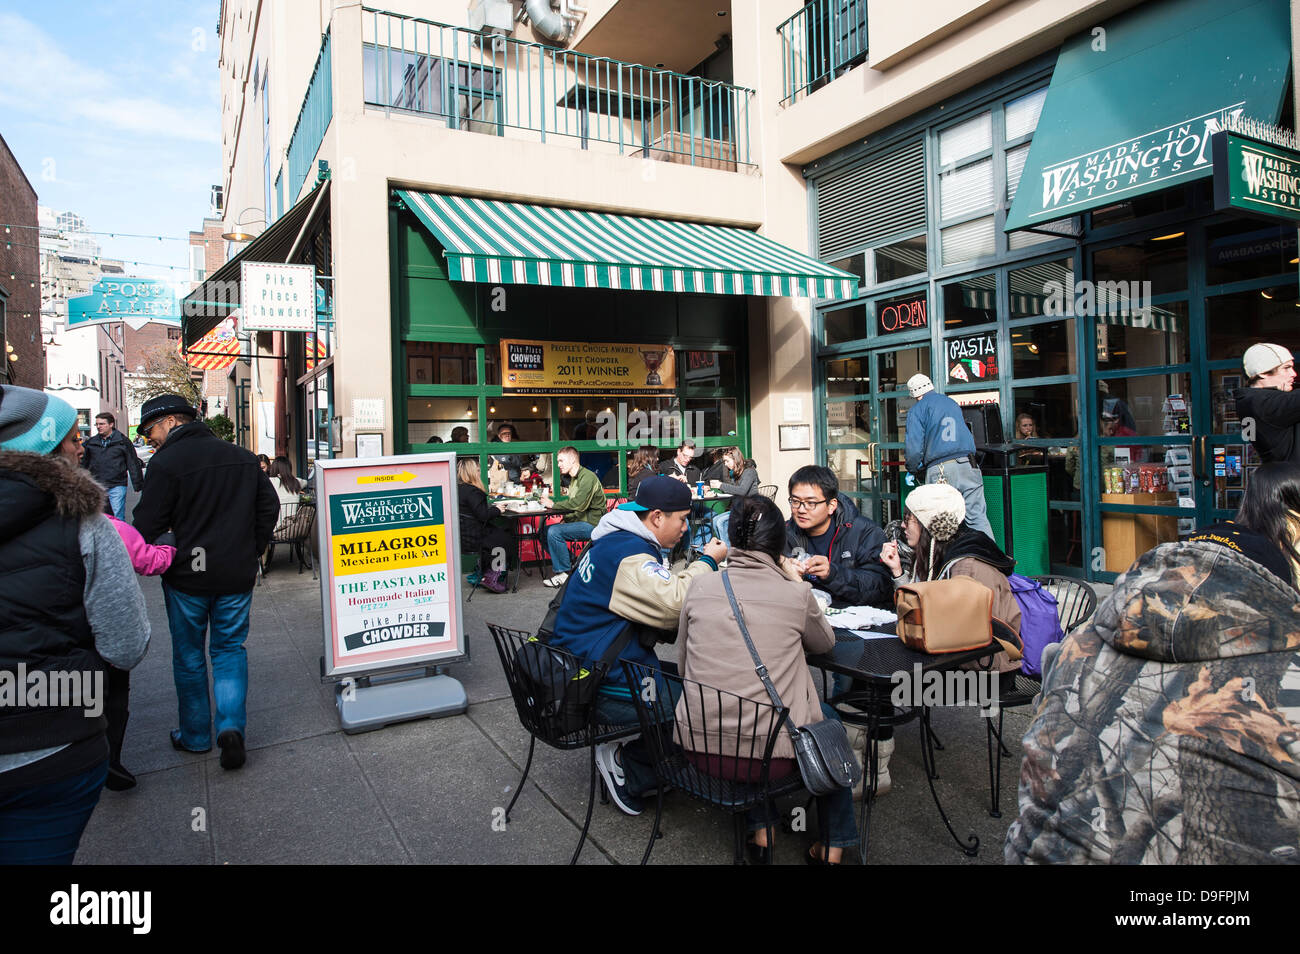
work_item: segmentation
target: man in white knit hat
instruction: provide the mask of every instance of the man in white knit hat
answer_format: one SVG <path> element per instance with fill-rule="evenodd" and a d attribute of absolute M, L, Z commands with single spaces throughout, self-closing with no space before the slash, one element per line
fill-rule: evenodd
<path fill-rule="evenodd" d="M 908 381 L 909 394 L 918 400 L 906 416 L 906 467 L 922 484 L 947 483 L 960 491 L 965 501 L 967 525 L 994 538 L 988 518 L 981 473 L 975 462 L 974 438 L 962 415 L 960 406 L 951 398 L 936 391 L 930 378 L 923 374 L 915 374 Z"/>
<path fill-rule="evenodd" d="M 1258 343 L 1248 347 L 1243 357 L 1243 367 L 1248 380 L 1248 387 L 1237 390 L 1234 395 L 1244 437 L 1252 442 L 1262 461 L 1300 461 L 1300 393 L 1292 390 L 1296 376 L 1292 353 L 1278 344 Z"/>

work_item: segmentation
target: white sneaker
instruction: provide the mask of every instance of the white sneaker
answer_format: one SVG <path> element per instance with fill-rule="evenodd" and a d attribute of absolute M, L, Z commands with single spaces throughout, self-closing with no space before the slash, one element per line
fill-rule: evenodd
<path fill-rule="evenodd" d="M 561 586 L 567 581 L 569 574 L 566 572 L 562 572 L 542 581 L 543 585 L 550 588 L 557 588 Z"/>
<path fill-rule="evenodd" d="M 625 778 L 622 767 L 615 756 L 622 745 L 618 743 L 600 743 L 595 748 L 595 760 L 610 796 L 617 808 L 625 814 L 632 816 L 640 815 L 644 809 L 644 804 L 641 798 L 628 792 L 625 786 Z"/>

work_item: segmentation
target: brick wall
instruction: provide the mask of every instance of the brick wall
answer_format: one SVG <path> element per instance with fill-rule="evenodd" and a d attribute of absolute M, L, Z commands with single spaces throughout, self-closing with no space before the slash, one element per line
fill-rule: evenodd
<path fill-rule="evenodd" d="M 0 355 L 0 362 L 7 367 L 7 382 L 42 390 L 45 385 L 44 347 L 40 332 L 40 298 L 38 210 L 37 194 L 0 135 L 0 287 L 5 291 L 6 344 L 13 346 L 16 362 Z"/>

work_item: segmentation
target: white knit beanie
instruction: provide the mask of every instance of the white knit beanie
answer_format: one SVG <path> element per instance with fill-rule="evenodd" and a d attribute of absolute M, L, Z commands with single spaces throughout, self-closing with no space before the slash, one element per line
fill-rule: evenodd
<path fill-rule="evenodd" d="M 961 492 L 947 483 L 934 483 L 919 486 L 908 495 L 905 503 L 906 509 L 912 513 L 935 540 L 942 542 L 949 540 L 955 535 L 966 514 L 966 506 Z"/>
<path fill-rule="evenodd" d="M 907 383 L 907 386 L 911 397 L 919 399 L 923 395 L 928 392 L 933 390 L 933 383 L 927 375 L 919 373 L 910 377 Z"/>

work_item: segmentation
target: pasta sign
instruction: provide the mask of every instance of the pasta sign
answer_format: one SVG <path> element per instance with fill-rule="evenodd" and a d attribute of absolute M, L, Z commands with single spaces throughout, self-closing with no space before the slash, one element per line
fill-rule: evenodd
<path fill-rule="evenodd" d="M 968 383 L 972 381 L 995 380 L 999 377 L 996 342 L 994 334 L 975 334 L 948 340 L 946 344 L 948 375 L 948 382 Z"/>

